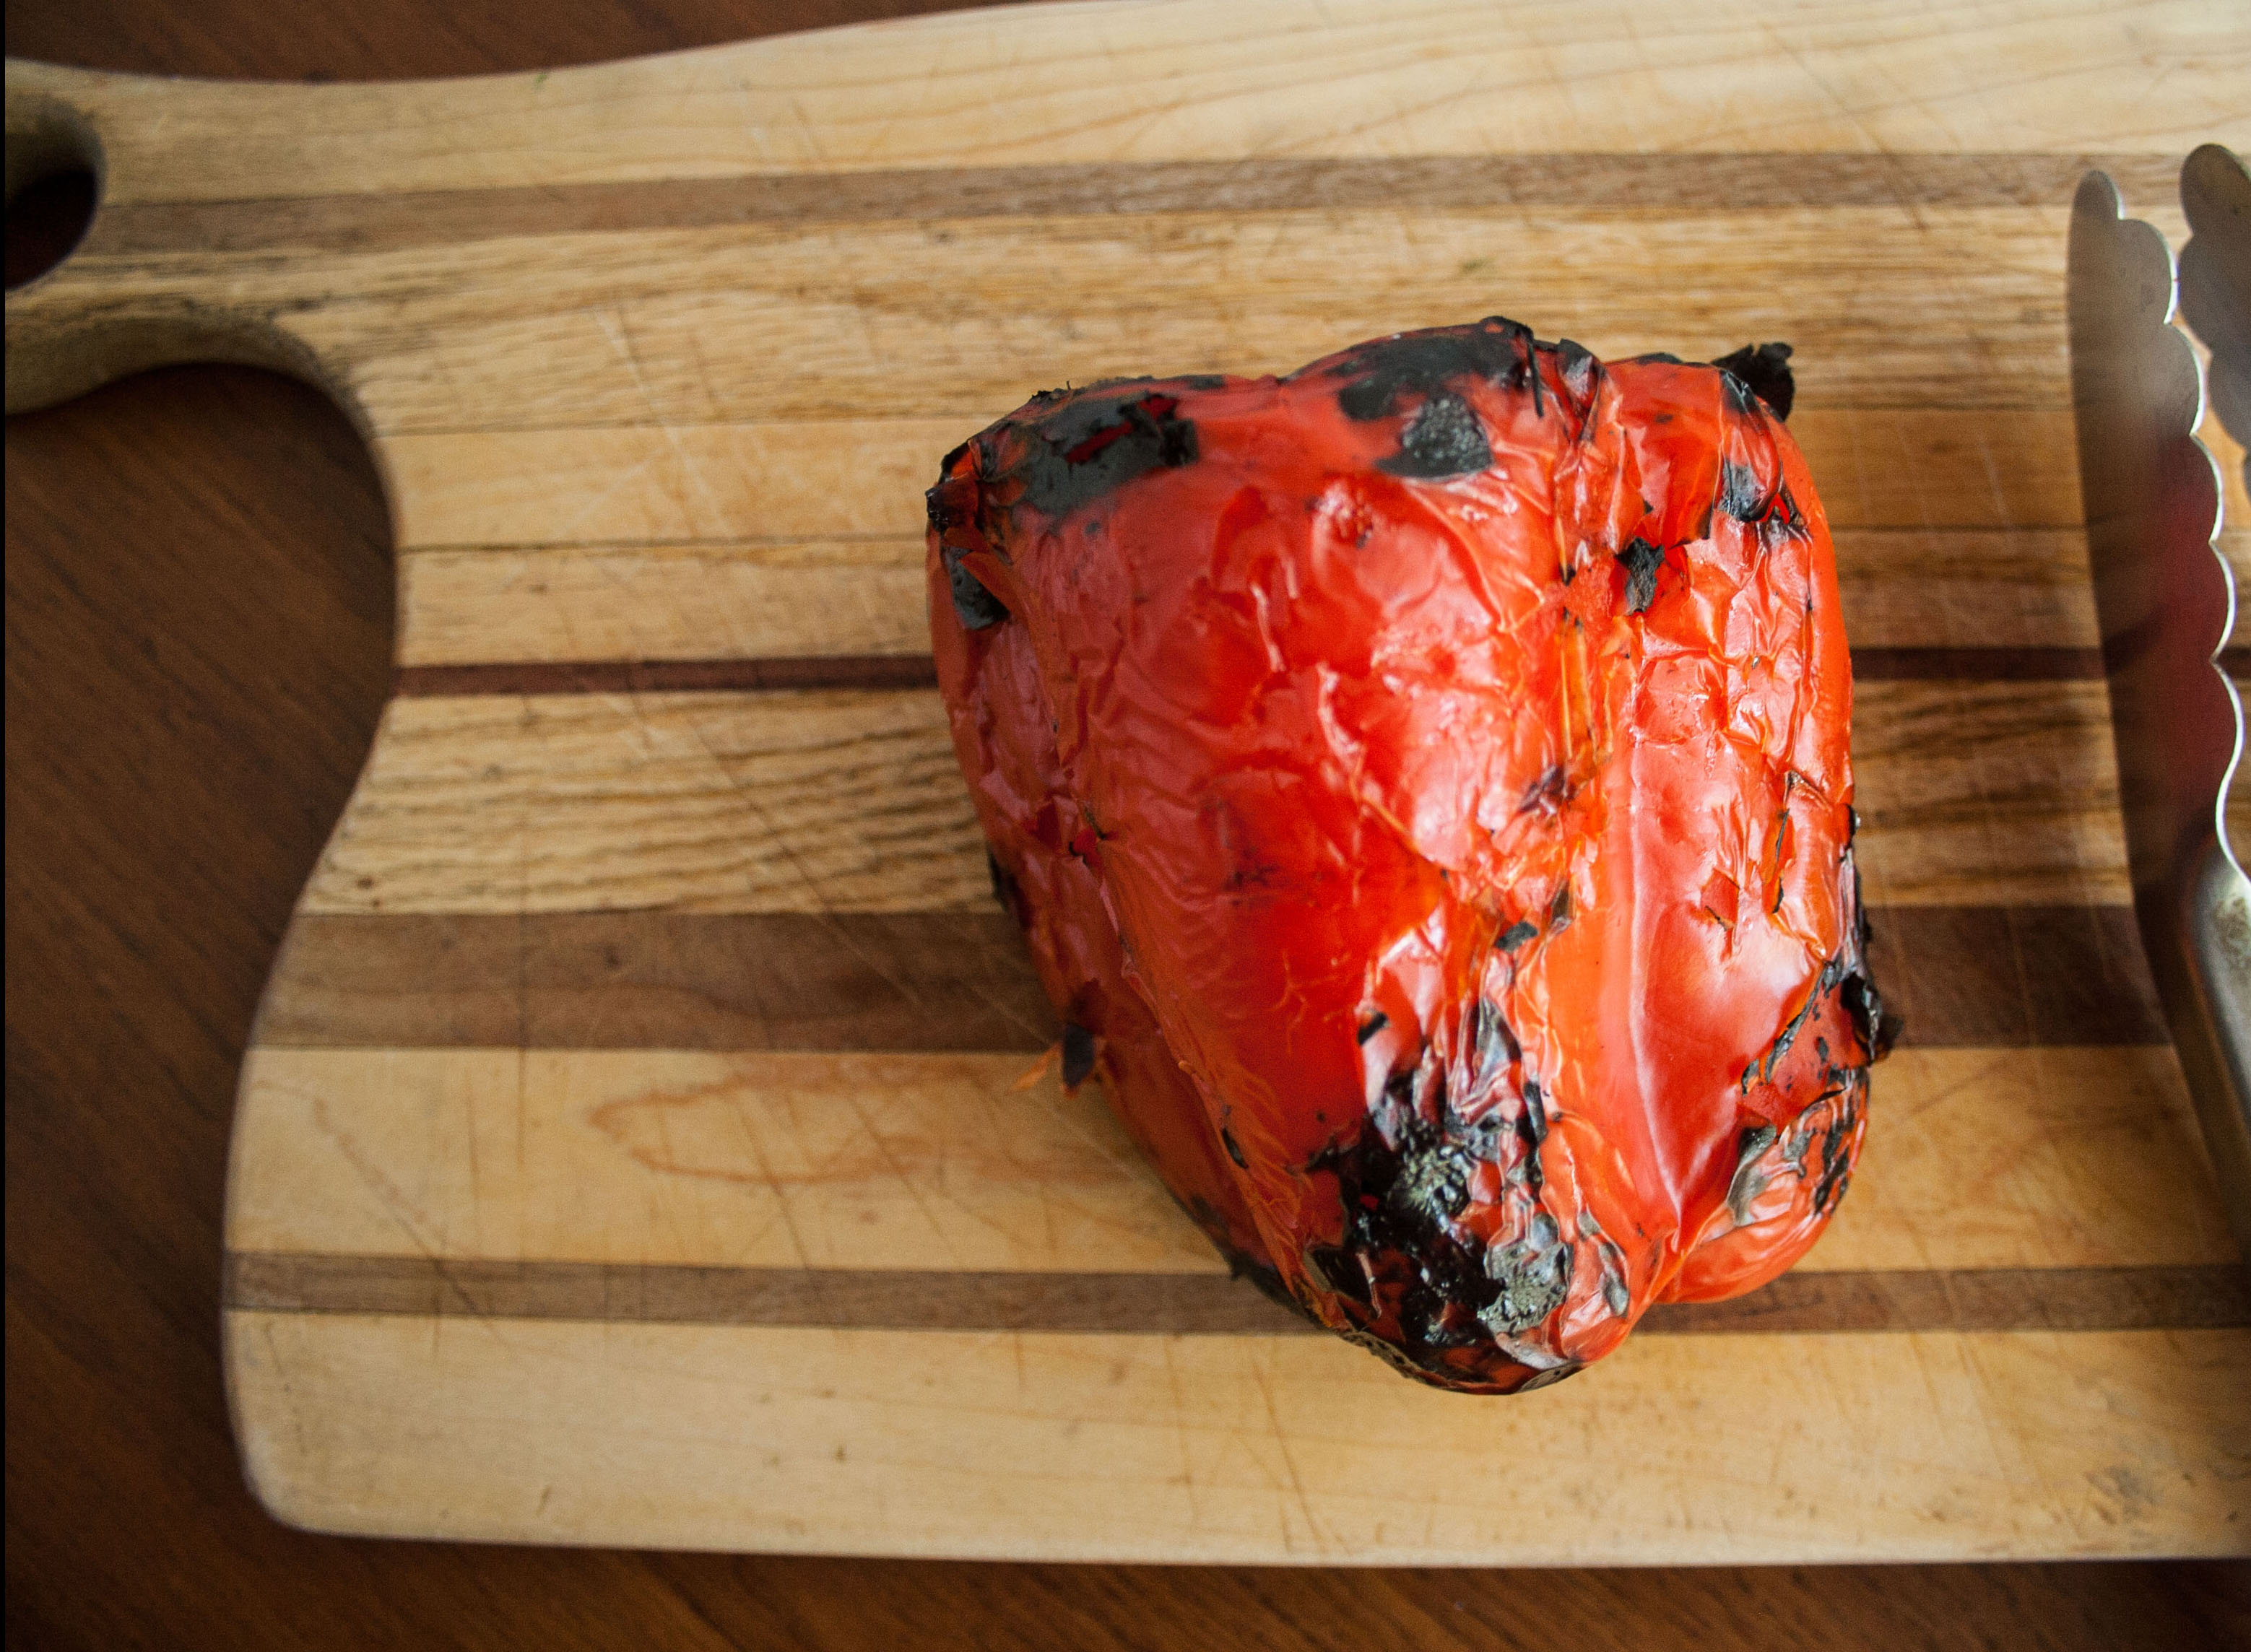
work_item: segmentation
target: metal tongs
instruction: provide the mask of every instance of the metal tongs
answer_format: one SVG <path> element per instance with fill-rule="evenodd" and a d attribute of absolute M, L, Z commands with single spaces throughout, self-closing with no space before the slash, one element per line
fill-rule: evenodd
<path fill-rule="evenodd" d="M 2215 462 L 2195 436 L 2206 404 L 2206 378 L 2188 340 L 2171 323 L 2177 306 L 2212 354 L 2213 409 L 2232 438 L 2251 448 L 2251 176 L 2231 151 L 2209 144 L 2192 153 L 2182 170 L 2181 199 L 2192 233 L 2178 268 L 2164 238 L 2150 225 L 2125 218 L 2112 179 L 2091 171 L 2077 190 L 2068 238 L 2068 317 L 2080 466 L 2133 891 L 2140 932 L 2239 1247 L 2251 1261 L 2251 888 L 2228 835 L 2224 805 L 2242 746 L 2241 708 L 2234 687 L 2214 662 L 2234 623 L 2234 580 L 2214 547 L 2222 501 Z"/>

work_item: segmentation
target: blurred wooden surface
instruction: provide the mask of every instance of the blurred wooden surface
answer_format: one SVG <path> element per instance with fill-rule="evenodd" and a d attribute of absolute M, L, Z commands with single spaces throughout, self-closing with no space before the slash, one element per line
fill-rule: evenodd
<path fill-rule="evenodd" d="M 891 1563 L 474 1548 L 311 1538 L 270 1524 L 240 1487 L 218 1370 L 219 1219 L 226 1133 L 248 1022 L 284 923 L 364 755 L 388 678 L 392 573 L 380 488 L 344 419 L 310 390 L 237 369 L 155 374 L 8 426 L 7 1631 L 11 1645 L 222 1645 L 1140 1646 L 2220 1645 L 2251 1631 L 2251 1582 L 2241 1567 L 2158 1566 L 1603 1573 L 1346 1573 Z M 535 20 L 517 9 L 384 0 L 274 32 L 267 10 L 204 0 L 159 6 L 10 3 L 6 29 L 13 54 L 146 73 L 281 78 L 400 78 L 585 62 L 923 8 L 855 3 L 590 5 Z"/>

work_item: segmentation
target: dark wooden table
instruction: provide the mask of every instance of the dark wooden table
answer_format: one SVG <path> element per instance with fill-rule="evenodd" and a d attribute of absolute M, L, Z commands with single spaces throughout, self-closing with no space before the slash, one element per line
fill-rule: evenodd
<path fill-rule="evenodd" d="M 487 1548 L 334 1539 L 281 1528 L 251 1502 L 237 1469 L 217 1350 L 219 1235 L 228 1125 L 244 1040 L 281 932 L 366 750 L 388 681 L 392 601 L 389 532 L 377 479 L 342 415 L 309 388 L 239 369 L 158 372 L 7 425 L 6 1616 L 8 1642 L 30 1647 L 1208 1647 L 1654 1649 L 1664 1647 L 2189 1647 L 2251 1644 L 2251 1569 L 2186 1565 L 1497 1573 L 979 1565 Z M 22 57 L 146 73 L 282 79 L 391 79 L 561 66 L 930 9 L 911 0 L 588 0 L 560 10 L 482 0 L 378 0 L 301 11 L 242 0 L 8 0 L 8 51 Z M 10 280 L 73 192 L 63 184 L 10 209 Z"/>

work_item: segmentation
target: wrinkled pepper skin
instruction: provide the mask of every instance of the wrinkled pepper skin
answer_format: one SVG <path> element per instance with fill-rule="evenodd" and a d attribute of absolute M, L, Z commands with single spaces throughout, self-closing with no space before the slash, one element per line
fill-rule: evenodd
<path fill-rule="evenodd" d="M 1774 408 L 1788 409 L 1787 349 L 1770 345 L 1710 367 L 1652 356 L 1611 365 L 1500 319 L 1371 342 L 1278 379 L 1119 380 L 1037 397 L 949 455 L 930 498 L 929 574 L 938 680 L 1005 900 L 1066 1023 L 1065 1078 L 1092 1073 L 1164 1180 L 1229 1257 L 1308 1315 L 1425 1381 L 1467 1392 L 1506 1393 L 1553 1382 L 1614 1348 L 1653 1303 L 1734 1296 L 1774 1278 L 1809 1248 L 1844 1192 L 1862 1140 L 1869 1067 L 1889 1032 L 1868 972 L 1852 846 L 1851 681 L 1828 528 L 1804 460 Z"/>

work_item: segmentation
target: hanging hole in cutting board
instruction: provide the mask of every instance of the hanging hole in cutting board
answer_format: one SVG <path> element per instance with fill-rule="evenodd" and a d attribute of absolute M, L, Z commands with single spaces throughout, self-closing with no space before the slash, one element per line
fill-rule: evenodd
<path fill-rule="evenodd" d="M 99 142 L 87 125 L 68 110 L 51 106 L 22 112 L 12 110 L 7 138 L 5 180 L 5 288 L 11 293 L 55 269 L 82 243 L 99 204 L 102 166 Z"/>

